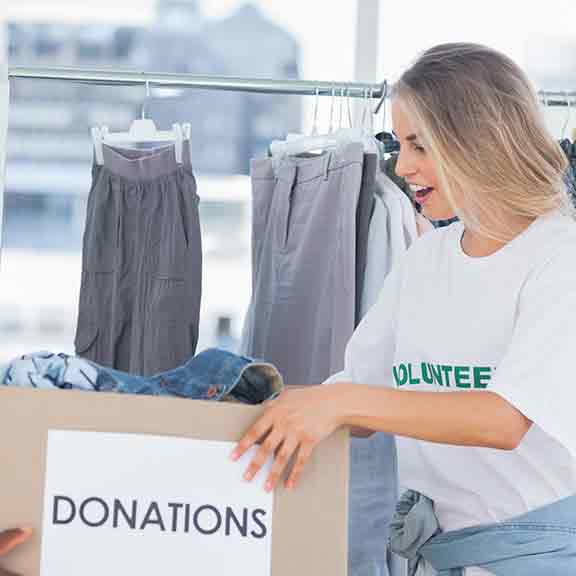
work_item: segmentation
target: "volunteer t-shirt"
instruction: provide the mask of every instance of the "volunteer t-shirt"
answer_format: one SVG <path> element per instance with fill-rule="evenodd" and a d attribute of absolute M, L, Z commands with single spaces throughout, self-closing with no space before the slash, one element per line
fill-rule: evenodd
<path fill-rule="evenodd" d="M 332 380 L 351 380 L 357 383 L 388 386 L 407 391 L 461 392 L 486 389 L 499 394 L 534 422 L 518 447 L 512 451 L 438 444 L 404 437 L 397 437 L 400 486 L 416 490 L 432 498 L 442 530 L 448 531 L 479 524 L 500 521 L 576 493 L 576 373 L 573 353 L 576 346 L 576 222 L 554 211 L 536 220 L 521 234 L 489 257 L 468 257 L 461 247 L 462 223 L 430 232 L 416 241 L 387 278 L 378 299 L 359 326 L 347 346 L 345 370 Z M 488 573 L 478 568 L 468 568 L 466 576 Z"/>

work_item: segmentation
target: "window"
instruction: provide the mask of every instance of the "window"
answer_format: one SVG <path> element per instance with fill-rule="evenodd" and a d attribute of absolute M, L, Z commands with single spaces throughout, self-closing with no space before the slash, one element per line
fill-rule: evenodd
<path fill-rule="evenodd" d="M 11 65 L 72 66 L 240 76 L 350 80 L 352 75 L 355 0 L 341 0 L 318 39 L 318 24 L 327 18 L 325 6 L 275 0 L 210 2 L 190 0 L 85 0 L 76 3 L 57 0 L 23 0 L 9 4 L 7 30 Z M 105 124 L 111 131 L 126 130 L 133 119 L 141 116 L 145 93 L 142 87 L 104 87 L 57 82 L 20 80 L 13 83 L 8 150 L 4 248 L 0 298 L 0 341 L 10 334 L 11 347 L 0 350 L 0 360 L 38 348 L 72 352 L 80 282 L 82 240 L 92 160 L 91 126 Z M 192 159 L 198 184 L 204 258 L 202 307 L 199 350 L 215 343 L 231 347 L 238 341 L 251 287 L 249 159 L 265 152 L 270 141 L 291 132 L 300 132 L 310 117 L 314 99 L 204 90 L 167 90 L 155 88 L 144 109 L 160 129 L 168 129 L 175 121 L 192 123 Z"/>

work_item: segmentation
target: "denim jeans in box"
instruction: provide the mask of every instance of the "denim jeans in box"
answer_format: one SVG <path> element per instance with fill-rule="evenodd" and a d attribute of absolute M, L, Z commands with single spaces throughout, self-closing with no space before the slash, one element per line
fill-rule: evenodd
<path fill-rule="evenodd" d="M 201 352 L 179 367 L 147 377 L 135 375 L 101 366 L 90 361 L 73 356 L 43 352 L 22 356 L 0 369 L 0 385 L 4 385 L 48 389 L 69 389 L 163 396 L 174 396 L 198 400 L 235 401 L 250 404 L 258 404 L 277 395 L 283 387 L 282 377 L 273 365 L 261 362 L 223 350 L 213 348 Z"/>

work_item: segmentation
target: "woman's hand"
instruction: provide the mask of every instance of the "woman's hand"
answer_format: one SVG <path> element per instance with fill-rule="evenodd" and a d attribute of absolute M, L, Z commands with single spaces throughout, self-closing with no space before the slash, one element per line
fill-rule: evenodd
<path fill-rule="evenodd" d="M 31 529 L 25 528 L 27 529 L 18 529 L 6 530 L 0 533 L 0 556 L 3 556 L 7 554 L 17 546 L 28 540 L 32 533 Z M 0 576 L 18 576 L 13 573 L 5 570 L 0 565 Z"/>
<path fill-rule="evenodd" d="M 296 461 L 286 484 L 287 488 L 293 488 L 301 475 L 303 467 L 309 459 L 315 447 L 340 426 L 340 417 L 335 386 L 320 386 L 284 390 L 278 398 L 265 404 L 266 408 L 264 413 L 248 431 L 240 441 L 232 454 L 232 459 L 237 460 L 252 446 L 262 440 L 262 443 L 244 476 L 245 480 L 252 480 L 271 455 L 275 453 L 274 461 L 265 485 L 267 491 L 273 490 L 293 455 L 296 454 Z"/>

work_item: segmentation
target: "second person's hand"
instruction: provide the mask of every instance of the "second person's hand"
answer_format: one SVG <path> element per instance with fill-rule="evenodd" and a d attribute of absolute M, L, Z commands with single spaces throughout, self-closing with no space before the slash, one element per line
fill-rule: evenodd
<path fill-rule="evenodd" d="M 295 389 L 286 389 L 277 399 L 267 403 L 264 414 L 253 424 L 240 441 L 232 454 L 232 459 L 237 460 L 251 447 L 261 441 L 261 445 L 245 473 L 244 479 L 251 481 L 272 454 L 274 461 L 265 485 L 265 490 L 270 491 L 274 489 L 293 455 L 296 454 L 296 460 L 286 484 L 287 488 L 294 488 L 306 463 L 317 445 L 336 430 L 341 424 L 337 390 L 339 385 L 319 385 Z"/>
<path fill-rule="evenodd" d="M 28 540 L 31 535 L 31 529 L 26 528 L 24 529 L 13 529 L 0 532 L 0 556 L 4 556 L 14 549 L 14 548 Z M 17 576 L 17 575 L 4 569 L 0 565 L 0 576 Z"/>

